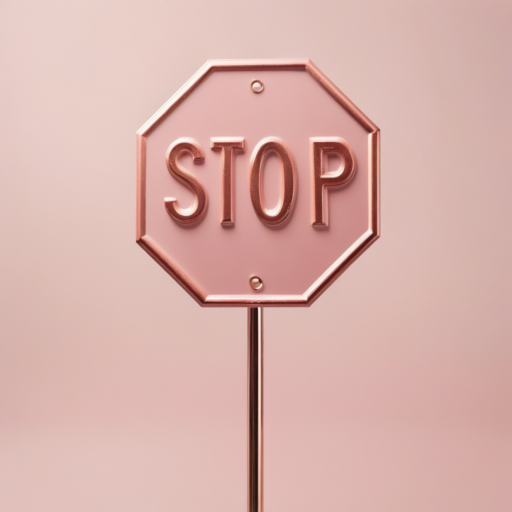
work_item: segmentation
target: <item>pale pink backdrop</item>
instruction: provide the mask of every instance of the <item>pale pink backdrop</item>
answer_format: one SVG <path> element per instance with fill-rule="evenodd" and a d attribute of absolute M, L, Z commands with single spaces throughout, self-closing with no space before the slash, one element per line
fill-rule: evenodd
<path fill-rule="evenodd" d="M 246 312 L 242 309 L 202 309 L 135 244 L 135 131 L 209 58 L 307 57 L 312 59 L 382 130 L 382 238 L 309 309 L 278 309 L 265 311 L 265 512 L 510 512 L 512 508 L 512 412 L 511 229 L 512 8 L 510 2 L 282 1 L 61 1 L 2 1 L 0 16 L 1 57 L 0 138 L 1 183 L 0 502 L 1 512 L 242 512 L 246 506 Z"/>

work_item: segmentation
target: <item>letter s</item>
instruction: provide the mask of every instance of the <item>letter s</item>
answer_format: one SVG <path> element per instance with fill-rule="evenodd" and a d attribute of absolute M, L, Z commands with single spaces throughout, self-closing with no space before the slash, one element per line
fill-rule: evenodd
<path fill-rule="evenodd" d="M 166 154 L 166 161 L 167 167 L 171 175 L 181 183 L 191 190 L 195 196 L 195 202 L 188 208 L 180 208 L 177 204 L 176 198 L 170 197 L 164 199 L 166 209 L 169 215 L 178 223 L 184 225 L 190 225 L 200 221 L 206 212 L 208 201 L 208 196 L 201 181 L 197 178 L 189 171 L 182 167 L 179 163 L 180 156 L 185 152 L 190 153 L 193 158 L 195 164 L 200 164 L 204 162 L 204 151 L 196 140 L 189 138 L 180 138 L 173 142 L 169 147 Z"/>

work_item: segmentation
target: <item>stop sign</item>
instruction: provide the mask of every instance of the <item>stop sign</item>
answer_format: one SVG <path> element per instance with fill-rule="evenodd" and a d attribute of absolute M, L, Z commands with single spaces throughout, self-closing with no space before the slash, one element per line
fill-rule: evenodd
<path fill-rule="evenodd" d="M 203 66 L 137 133 L 137 242 L 203 306 L 309 306 L 379 235 L 379 130 L 310 60 L 212 60 Z"/>

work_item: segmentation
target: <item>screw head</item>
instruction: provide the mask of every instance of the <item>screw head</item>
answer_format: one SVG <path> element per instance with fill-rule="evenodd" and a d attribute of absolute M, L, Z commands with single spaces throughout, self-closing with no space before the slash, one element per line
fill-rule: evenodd
<path fill-rule="evenodd" d="M 264 85 L 262 81 L 257 79 L 256 79 L 251 82 L 251 90 L 252 88 L 253 92 L 258 93 L 262 92 L 264 88 Z"/>
<path fill-rule="evenodd" d="M 253 289 L 257 291 L 261 290 L 262 286 L 263 288 L 263 283 L 261 279 L 257 276 L 254 276 L 250 278 L 250 284 Z"/>

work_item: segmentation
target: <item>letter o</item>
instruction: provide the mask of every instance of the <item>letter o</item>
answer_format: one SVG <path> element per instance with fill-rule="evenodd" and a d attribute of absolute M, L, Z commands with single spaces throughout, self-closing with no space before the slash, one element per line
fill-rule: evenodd
<path fill-rule="evenodd" d="M 294 205 L 296 194 L 296 171 L 293 159 L 291 153 L 283 141 L 276 137 L 269 137 L 261 140 L 257 145 L 252 153 L 250 165 L 250 195 L 254 210 L 262 222 L 271 227 L 275 227 L 280 225 L 288 219 L 292 211 Z M 282 184 L 280 201 L 276 207 L 270 210 L 265 207 L 262 195 L 262 187 L 263 171 L 266 158 L 272 152 L 276 153 L 280 160 L 282 169 Z"/>

